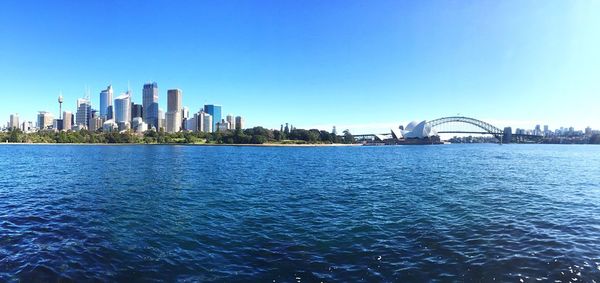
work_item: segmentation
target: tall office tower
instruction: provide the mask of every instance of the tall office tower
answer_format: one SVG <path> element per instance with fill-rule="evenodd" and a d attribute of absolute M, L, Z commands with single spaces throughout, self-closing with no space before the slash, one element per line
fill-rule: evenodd
<path fill-rule="evenodd" d="M 213 132 L 213 116 L 205 112 L 203 112 L 201 113 L 203 124 L 202 131 L 205 132 Z"/>
<path fill-rule="evenodd" d="M 131 124 L 131 97 L 129 93 L 124 93 L 115 99 L 114 103 L 115 121 L 119 126 L 119 130 L 124 130 L 128 129 Z"/>
<path fill-rule="evenodd" d="M 544 125 L 544 134 L 545 136 L 549 135 L 549 127 L 548 125 Z"/>
<path fill-rule="evenodd" d="M 158 114 L 158 128 L 155 129 L 158 131 L 160 131 L 160 129 L 165 129 L 166 122 L 165 121 L 165 116 L 164 111 L 163 109 L 159 109 Z"/>
<path fill-rule="evenodd" d="M 168 91 L 167 95 L 168 103 L 168 107 L 166 115 L 166 131 L 169 133 L 173 133 L 181 131 L 182 121 L 181 115 L 182 113 L 182 94 L 181 90 L 177 89 L 172 89 Z"/>
<path fill-rule="evenodd" d="M 63 114 L 63 129 L 64 131 L 68 131 L 72 129 L 72 113 L 68 111 L 64 111 Z"/>
<path fill-rule="evenodd" d="M 143 118 L 143 106 L 140 104 L 134 104 L 132 101 L 131 106 L 132 112 L 131 117 L 132 115 L 132 121 L 136 118 Z"/>
<path fill-rule="evenodd" d="M 109 120 L 113 120 L 114 118 L 114 106 L 112 105 L 107 108 L 107 115 L 106 119 Z"/>
<path fill-rule="evenodd" d="M 107 120 L 109 116 L 109 109 L 113 104 L 113 89 L 111 85 L 109 85 L 106 89 L 101 91 L 100 94 L 100 118 Z"/>
<path fill-rule="evenodd" d="M 213 131 L 216 131 L 216 124 L 221 121 L 222 117 L 221 116 L 221 106 L 217 105 L 205 105 L 204 107 L 204 111 L 212 116 L 212 127 L 211 127 Z"/>
<path fill-rule="evenodd" d="M 233 115 L 229 114 L 226 116 L 226 120 L 228 123 L 228 129 L 231 130 L 235 129 L 235 120 Z"/>
<path fill-rule="evenodd" d="M 15 113 L 10 115 L 9 125 L 9 129 L 18 129 L 19 127 L 19 118 L 18 114 Z"/>
<path fill-rule="evenodd" d="M 53 116 L 51 113 L 44 111 L 40 111 L 38 112 L 37 123 L 38 127 L 40 130 L 44 130 L 47 129 L 53 125 Z"/>
<path fill-rule="evenodd" d="M 187 122 L 187 120 L 194 117 L 190 117 L 189 112 L 189 107 L 185 106 L 184 105 L 181 111 L 182 128 L 186 128 Z"/>
<path fill-rule="evenodd" d="M 89 100 L 84 98 L 81 98 L 77 100 L 77 110 L 76 115 L 75 124 L 81 128 L 86 127 L 89 125 L 89 121 L 91 117 L 91 104 Z"/>
<path fill-rule="evenodd" d="M 94 132 L 100 129 L 102 129 L 103 123 L 103 119 L 97 116 L 94 116 L 90 121 L 89 131 L 92 132 Z"/>
<path fill-rule="evenodd" d="M 148 83 L 143 85 L 143 100 L 142 104 L 143 112 L 143 120 L 147 123 L 149 128 L 153 127 L 158 131 L 160 127 L 159 124 L 159 114 L 158 95 L 159 95 L 157 83 L 153 82 L 154 83 Z"/>
<path fill-rule="evenodd" d="M 189 111 L 189 107 L 185 106 L 182 109 L 182 119 L 186 119 L 190 118 Z"/>
<path fill-rule="evenodd" d="M 243 117 L 239 116 L 235 117 L 235 127 L 236 131 L 237 129 L 242 130 L 244 129 L 244 121 Z"/>

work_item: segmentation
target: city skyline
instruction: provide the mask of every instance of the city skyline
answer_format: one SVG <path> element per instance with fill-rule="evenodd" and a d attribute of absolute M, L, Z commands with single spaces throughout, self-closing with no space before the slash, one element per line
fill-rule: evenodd
<path fill-rule="evenodd" d="M 56 98 L 60 92 L 64 97 L 63 111 L 77 112 L 74 102 L 89 88 L 93 106 L 98 105 L 97 94 L 109 85 L 114 87 L 114 97 L 131 87 L 134 102 L 142 103 L 142 84 L 156 81 L 159 85 L 159 105 L 166 105 L 167 89 L 181 88 L 185 94 L 185 104 L 194 112 L 206 104 L 228 105 L 228 113 L 244 113 L 250 126 L 277 127 L 287 120 L 302 128 L 348 128 L 357 133 L 384 130 L 412 120 L 433 119 L 458 113 L 482 119 L 496 125 L 526 128 L 547 124 L 552 127 L 600 128 L 599 88 L 594 75 L 600 62 L 600 38 L 598 34 L 600 5 L 596 2 L 546 2 L 508 1 L 500 3 L 445 3 L 432 10 L 428 3 L 390 2 L 385 1 L 364 5 L 359 2 L 340 2 L 318 3 L 319 9 L 294 3 L 274 2 L 252 5 L 242 3 L 172 3 L 157 1 L 143 3 L 91 2 L 66 5 L 20 1 L 3 3 L 0 15 L 3 36 L 0 40 L 0 76 L 4 81 L 4 95 L 16 97 L 0 105 L 0 116 L 5 123 L 10 114 L 18 113 L 23 120 L 35 121 L 36 111 L 47 111 L 59 117 Z M 107 10 L 112 21 L 105 21 L 89 15 Z M 168 15 L 177 15 L 177 21 L 167 21 Z"/>

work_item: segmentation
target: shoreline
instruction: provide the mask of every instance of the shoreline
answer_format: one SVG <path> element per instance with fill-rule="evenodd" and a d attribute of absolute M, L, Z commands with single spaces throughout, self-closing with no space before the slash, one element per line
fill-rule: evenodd
<path fill-rule="evenodd" d="M 363 144 L 275 144 L 271 143 L 261 144 L 203 144 L 169 143 L 153 144 L 131 143 L 0 143 L 0 145 L 7 145 L 11 146 L 18 145 L 28 145 L 32 146 L 37 145 L 62 146 L 228 146 L 251 147 L 341 147 L 356 146 L 360 146 Z"/>

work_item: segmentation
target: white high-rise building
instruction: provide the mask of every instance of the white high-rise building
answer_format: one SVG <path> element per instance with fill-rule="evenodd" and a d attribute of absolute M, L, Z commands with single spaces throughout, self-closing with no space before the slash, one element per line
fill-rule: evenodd
<path fill-rule="evenodd" d="M 182 109 L 182 119 L 186 119 L 190 118 L 189 111 L 189 107 L 185 106 Z"/>
<path fill-rule="evenodd" d="M 201 112 L 202 124 L 203 124 L 200 131 L 209 133 L 213 131 L 213 116 L 205 112 Z"/>
<path fill-rule="evenodd" d="M 131 117 L 131 97 L 129 92 L 122 94 L 114 100 L 115 123 L 119 124 L 130 125 Z M 122 127 L 119 128 L 123 131 Z"/>
<path fill-rule="evenodd" d="M 181 122 L 181 112 L 168 112 L 165 114 L 166 128 L 166 132 L 169 133 L 175 133 L 180 131 L 182 123 Z"/>
<path fill-rule="evenodd" d="M 144 122 L 142 118 L 141 117 L 137 117 L 132 119 L 132 129 L 137 133 L 143 133 L 148 130 L 148 124 Z"/>

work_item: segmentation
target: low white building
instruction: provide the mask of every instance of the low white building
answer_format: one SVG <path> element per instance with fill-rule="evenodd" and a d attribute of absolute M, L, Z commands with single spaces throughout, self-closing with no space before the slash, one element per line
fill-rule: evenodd
<path fill-rule="evenodd" d="M 103 123 L 103 131 L 108 133 L 109 132 L 114 132 L 118 131 L 118 124 L 112 119 Z"/>

